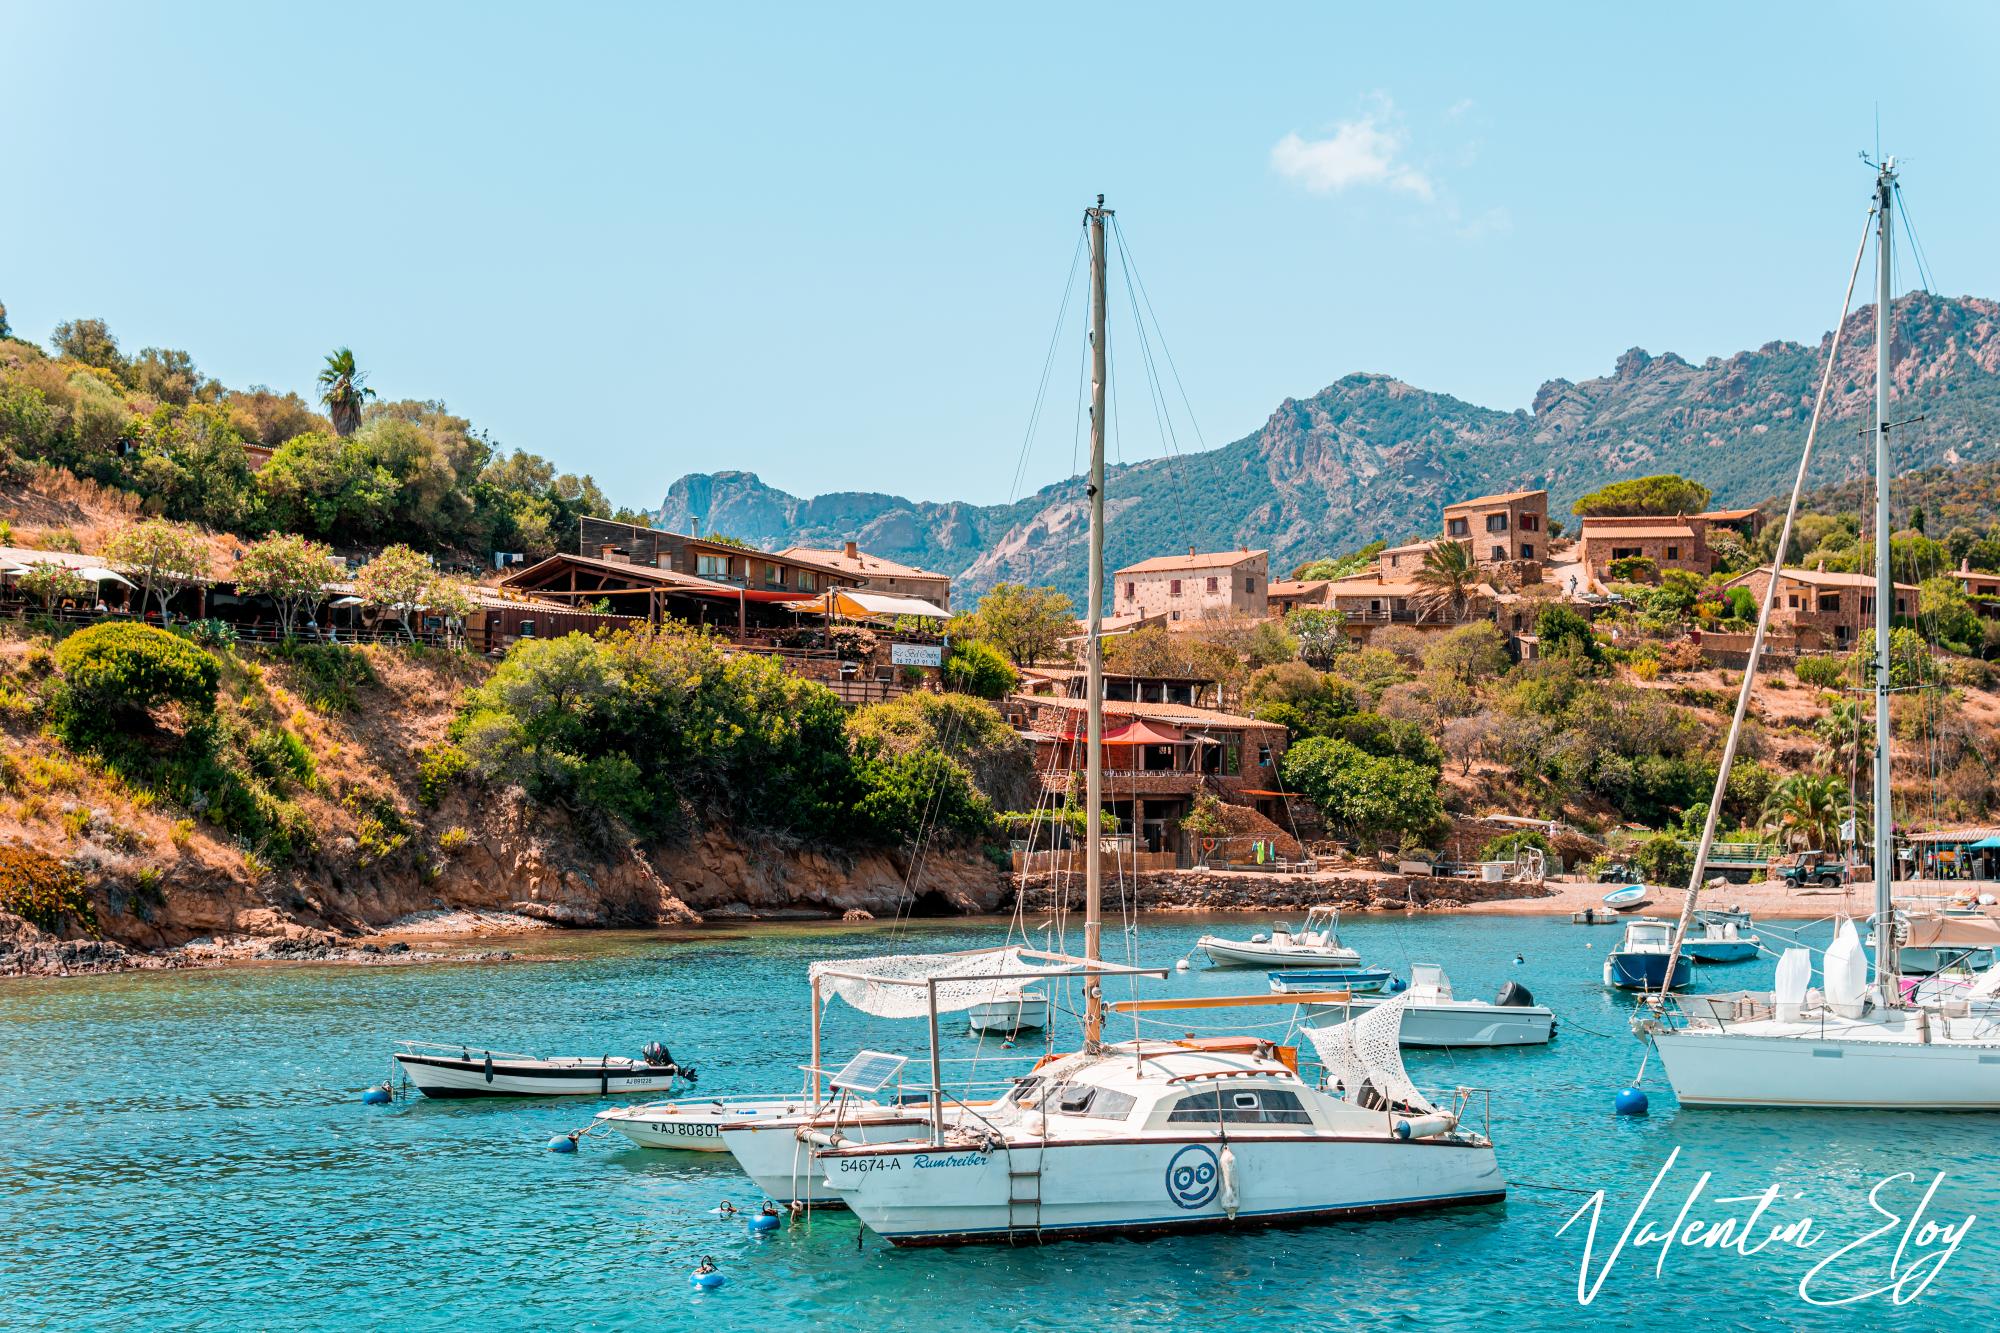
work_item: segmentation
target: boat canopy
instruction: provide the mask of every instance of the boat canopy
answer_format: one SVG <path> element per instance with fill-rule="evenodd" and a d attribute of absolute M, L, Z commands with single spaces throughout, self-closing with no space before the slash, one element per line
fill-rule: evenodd
<path fill-rule="evenodd" d="M 1350 1099 L 1357 1098 L 1363 1086 L 1369 1084 L 1389 1100 L 1422 1114 L 1432 1113 L 1437 1109 L 1423 1097 L 1409 1078 L 1400 1055 L 1400 1028 L 1411 997 L 1406 993 L 1341 1023 L 1304 1031 L 1332 1079 L 1339 1081 Z"/>
<path fill-rule="evenodd" d="M 1906 947 L 1931 948 L 2000 948 L 2000 922 L 1984 915 L 1970 916 L 1917 916 L 1908 921 Z"/>
<path fill-rule="evenodd" d="M 879 1017 L 906 1018 L 922 1017 L 930 1013 L 930 993 L 935 982 L 936 1008 L 941 1013 L 966 1010 L 996 997 L 1009 984 L 1076 975 L 1087 970 L 1100 976 L 1123 975 L 1165 976 L 1164 969 L 1129 967 L 1014 946 L 952 953 L 896 955 L 812 963 L 810 980 L 856 1009 Z"/>

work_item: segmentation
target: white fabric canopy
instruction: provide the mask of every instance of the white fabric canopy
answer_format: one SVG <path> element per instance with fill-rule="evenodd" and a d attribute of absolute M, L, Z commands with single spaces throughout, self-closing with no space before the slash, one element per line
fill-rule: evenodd
<path fill-rule="evenodd" d="M 898 955 L 812 963 L 809 977 L 859 1011 L 882 1017 L 909 1018 L 925 1016 L 929 1011 L 928 979 L 937 978 L 937 1008 L 940 1013 L 963 1011 L 992 998 L 1012 982 L 992 978 L 1029 978 L 1064 975 L 1069 969 L 1049 969 L 1023 958 L 1017 946 L 966 953 Z"/>
<path fill-rule="evenodd" d="M 1350 1102 L 1357 1099 L 1364 1085 L 1369 1084 L 1390 1101 L 1424 1115 L 1437 1109 L 1421 1095 L 1409 1078 L 1400 1056 L 1400 1029 L 1410 998 L 1407 992 L 1337 1025 L 1304 1030 L 1332 1080 L 1338 1080 Z"/>
<path fill-rule="evenodd" d="M 75 571 L 84 579 L 94 583 L 113 582 L 128 587 L 137 587 L 132 581 L 116 572 L 104 567 L 85 567 Z"/>

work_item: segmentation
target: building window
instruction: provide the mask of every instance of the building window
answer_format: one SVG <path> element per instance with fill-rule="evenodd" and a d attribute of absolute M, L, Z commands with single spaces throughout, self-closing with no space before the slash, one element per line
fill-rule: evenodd
<path fill-rule="evenodd" d="M 1206 591 L 1211 594 L 1218 592 L 1218 578 L 1214 576 L 1209 576 L 1206 580 Z"/>
<path fill-rule="evenodd" d="M 1452 537 L 1463 537 L 1469 535 L 1469 525 L 1468 520 L 1461 518 L 1451 518 L 1447 524 L 1447 534 Z"/>
<path fill-rule="evenodd" d="M 1178 579 L 1174 579 L 1170 581 L 1170 595 L 1178 597 L 1182 592 L 1182 581 Z"/>
<path fill-rule="evenodd" d="M 809 571 L 801 570 L 796 572 L 795 586 L 798 591 L 812 592 L 817 590 L 817 582 L 816 575 Z"/>
<path fill-rule="evenodd" d="M 1136 596 L 1136 582 L 1128 581 L 1125 586 L 1125 596 L 1128 601 L 1135 600 Z"/>
<path fill-rule="evenodd" d="M 1253 575 L 1245 578 L 1245 591 L 1249 594 L 1254 594 L 1255 590 L 1255 579 Z"/>
<path fill-rule="evenodd" d="M 782 590 L 786 584 L 784 568 L 776 564 L 766 564 L 765 569 L 765 583 L 767 587 Z"/>
<path fill-rule="evenodd" d="M 1495 545 L 1490 548 L 1490 559 L 1494 561 L 1503 561 L 1507 559 L 1505 546 Z"/>
<path fill-rule="evenodd" d="M 1907 615 L 1906 600 L 1899 596 L 1895 601 L 1895 610 L 1898 615 Z"/>
<path fill-rule="evenodd" d="M 1679 556 L 1678 546 L 1668 545 L 1665 550 L 1665 558 L 1669 560 L 1677 560 Z"/>
<path fill-rule="evenodd" d="M 1611 554 L 1613 560 L 1638 557 L 1643 554 L 1640 548 L 1628 547 L 1613 547 Z"/>
<path fill-rule="evenodd" d="M 1523 542 L 1521 549 L 1521 555 L 1523 560 L 1533 560 L 1535 557 L 1535 549 L 1532 543 Z"/>
<path fill-rule="evenodd" d="M 699 577 L 725 580 L 728 576 L 729 557 L 720 555 L 698 554 L 696 572 Z"/>
<path fill-rule="evenodd" d="M 1237 775 L 1240 771 L 1240 745 L 1234 742 L 1229 742 L 1224 744 L 1222 752 L 1222 771 L 1228 775 Z"/>
<path fill-rule="evenodd" d="M 1840 597 L 1836 595 L 1821 595 L 1818 599 L 1817 609 L 1823 613 L 1837 613 L 1840 609 Z"/>
<path fill-rule="evenodd" d="M 1258 747 L 1259 753 L 1258 764 L 1263 767 L 1270 767 L 1273 758 L 1271 746 L 1268 742 L 1260 742 Z"/>
<path fill-rule="evenodd" d="M 1493 533 L 1504 532 L 1508 530 L 1508 518 L 1505 512 L 1486 516 L 1486 531 Z"/>
<path fill-rule="evenodd" d="M 1178 622 L 1181 618 L 1181 610 L 1176 609 L 1171 612 L 1171 619 Z"/>
<path fill-rule="evenodd" d="M 1525 532 L 1537 531 L 1539 527 L 1539 521 L 1538 516 L 1532 513 L 1525 513 L 1518 518 L 1518 527 L 1520 531 Z"/>

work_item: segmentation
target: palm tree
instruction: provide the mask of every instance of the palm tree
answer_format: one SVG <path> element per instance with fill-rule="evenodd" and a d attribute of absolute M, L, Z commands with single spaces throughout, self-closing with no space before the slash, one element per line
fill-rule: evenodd
<path fill-rule="evenodd" d="M 1774 787 L 1759 817 L 1764 828 L 1780 836 L 1789 845 L 1820 851 L 1837 845 L 1842 841 L 1842 825 L 1855 816 L 1853 804 L 1840 780 L 1832 774 L 1800 773 L 1785 778 Z M 1855 840 L 1863 833 L 1856 817 Z"/>
<path fill-rule="evenodd" d="M 365 387 L 365 374 L 357 369 L 355 357 L 350 349 L 342 347 L 329 354 L 317 380 L 321 393 L 321 400 L 327 407 L 337 434 L 343 437 L 352 435 L 360 426 L 362 406 L 367 399 L 376 395 L 373 390 Z"/>
<path fill-rule="evenodd" d="M 1856 700 L 1841 699 L 1834 702 L 1826 714 L 1813 727 L 1814 734 L 1821 744 L 1814 757 L 1822 767 L 1833 773 L 1848 773 L 1856 767 L 1860 759 L 1873 752 L 1873 723 Z"/>
<path fill-rule="evenodd" d="M 1439 541 L 1426 554 L 1422 567 L 1412 577 L 1420 590 L 1413 599 L 1421 617 L 1432 617 L 1448 610 L 1454 620 L 1462 615 L 1478 577 L 1478 569 L 1469 544 L 1455 541 Z"/>

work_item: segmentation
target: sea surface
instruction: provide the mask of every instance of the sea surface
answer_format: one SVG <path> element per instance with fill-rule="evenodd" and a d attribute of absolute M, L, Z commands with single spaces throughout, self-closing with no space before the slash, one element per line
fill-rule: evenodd
<path fill-rule="evenodd" d="M 1445 963 L 1460 995 L 1487 998 L 1514 979 L 1558 1011 L 1561 1035 L 1550 1047 L 1405 1055 L 1420 1085 L 1491 1088 L 1492 1130 L 1512 1191 L 1505 1205 L 1356 1224 L 1014 1249 L 893 1250 L 837 1211 L 759 1239 L 713 1213 L 720 1200 L 752 1201 L 728 1157 L 643 1150 L 594 1134 L 570 1157 L 544 1151 L 549 1137 L 588 1124 L 596 1099 L 360 1103 L 398 1038 L 439 1038 L 555 1054 L 633 1054 L 653 1038 L 699 1069 L 703 1094 L 795 1089 L 808 1049 L 806 965 L 814 959 L 973 947 L 1001 940 L 1005 921 L 558 936 L 533 945 L 562 961 L 363 968 L 288 966 L 0 983 L 0 1327 L 148 1329 L 838 1327 L 862 1328 L 1541 1329 L 1977 1329 L 1999 1327 L 2000 1115 L 1680 1111 L 1656 1066 L 1645 1072 L 1651 1115 L 1614 1117 L 1613 1095 L 1638 1075 L 1643 1051 L 1626 1026 L 1633 1001 L 1601 988 L 1601 957 L 1619 932 L 1547 919 L 1480 917 L 1348 922 L 1341 934 L 1375 964 Z M 1704 1173 L 1709 1177 L 1681 1224 L 1745 1217 L 1754 1205 L 1718 1200 L 1780 1191 L 1741 1248 L 1628 1246 L 1587 1305 L 1578 1298 L 1587 1218 L 1558 1230 L 1604 1191 L 1590 1278 L 1674 1150 L 1680 1153 L 1645 1216 L 1667 1227 Z M 1205 929 L 1247 934 L 1261 919 L 1170 917 L 1107 930 L 1106 955 L 1171 966 Z M 866 1045 L 924 1057 L 924 1023 L 867 1018 L 834 1003 L 826 1017 L 829 1064 Z M 1261 971 L 1212 971 L 1197 960 L 1192 972 L 1138 984 L 1144 994 L 1263 992 Z M 1042 1048 L 973 1040 L 959 1022 L 945 1024 L 946 1055 L 997 1070 Z M 1697 990 L 1769 986 L 1773 961 L 1697 971 Z M 706 1254 L 731 1278 L 716 1292 L 692 1291 L 686 1274 Z M 1811 1217 L 1812 1245 L 1763 1244 L 1772 1226 Z M 1939 1172 L 1923 1218 L 1964 1228 L 1956 1250 L 1911 1215 Z M 1282 1035 L 1286 1010 L 1244 1009 L 1237 1015 Z M 1823 1260 L 1812 1294 L 1845 1306 L 1807 1304 L 1799 1284 Z M 1191 1011 L 1174 1028 L 1223 1023 L 1214 1011 Z M 1077 1026 L 1063 1017 L 1056 1043 L 1073 1043 Z"/>

